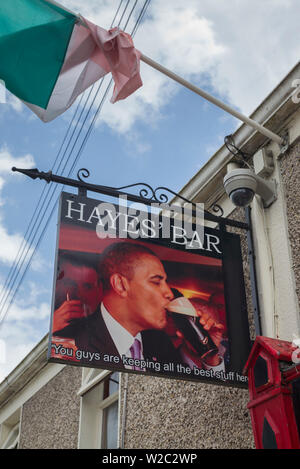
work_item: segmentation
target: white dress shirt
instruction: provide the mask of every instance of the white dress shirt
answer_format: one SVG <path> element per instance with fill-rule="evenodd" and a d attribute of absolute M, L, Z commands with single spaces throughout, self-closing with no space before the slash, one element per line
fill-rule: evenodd
<path fill-rule="evenodd" d="M 116 320 L 113 318 L 106 308 L 102 302 L 101 305 L 101 311 L 103 319 L 108 330 L 121 358 L 124 354 L 128 358 L 132 358 L 131 354 L 130 349 L 135 339 L 139 340 L 141 344 L 141 361 L 143 358 L 143 346 L 141 333 L 139 333 L 134 337 Z M 131 369 L 133 367 L 124 365 L 127 369 Z"/>

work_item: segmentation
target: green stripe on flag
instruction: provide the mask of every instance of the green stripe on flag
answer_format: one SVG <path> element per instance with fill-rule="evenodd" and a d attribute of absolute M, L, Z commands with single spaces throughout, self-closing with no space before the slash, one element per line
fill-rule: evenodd
<path fill-rule="evenodd" d="M 64 61 L 65 56 L 69 42 L 77 17 L 68 12 L 63 10 L 56 6 L 48 3 L 44 0 L 0 0 L 0 79 L 4 80 L 7 89 L 24 101 L 46 108 Z"/>

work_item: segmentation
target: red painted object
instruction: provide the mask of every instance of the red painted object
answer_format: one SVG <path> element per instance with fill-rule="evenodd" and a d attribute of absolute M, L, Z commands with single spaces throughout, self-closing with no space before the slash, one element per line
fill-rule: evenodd
<path fill-rule="evenodd" d="M 243 372 L 248 377 L 250 399 L 248 405 L 250 411 L 256 449 L 300 449 L 300 350 L 290 342 L 259 336 L 255 341 Z"/>

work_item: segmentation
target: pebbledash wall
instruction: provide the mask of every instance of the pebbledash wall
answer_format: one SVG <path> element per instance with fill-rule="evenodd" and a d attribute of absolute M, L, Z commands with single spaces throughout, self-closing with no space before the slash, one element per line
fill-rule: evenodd
<path fill-rule="evenodd" d="M 108 371 L 82 369 L 78 367 L 64 366 L 46 362 L 47 337 L 45 337 L 0 385 L 0 447 L 39 448 L 98 448 L 112 445 L 125 448 L 165 449 L 178 448 L 255 448 L 250 418 L 247 408 L 248 391 L 234 388 L 121 373 L 110 383 L 115 383 L 110 392 L 104 394 L 104 384 L 110 377 Z M 233 136 L 236 145 L 248 154 L 253 155 L 262 147 L 273 152 L 274 171 L 267 177 L 277 180 L 277 200 L 265 210 L 257 196 L 251 205 L 251 214 L 256 260 L 258 295 L 262 329 L 262 335 L 288 340 L 300 335 L 299 305 L 300 281 L 300 173 L 299 165 L 300 145 L 300 109 L 294 83 L 300 76 L 299 62 L 252 114 L 252 118 L 278 134 L 288 136 L 288 147 L 284 149 L 242 124 Z M 222 180 L 233 157 L 226 147 L 222 146 L 180 192 L 184 197 L 197 202 L 203 202 L 209 211 L 216 204 L 223 209 L 225 216 L 245 221 L 244 211 L 233 206 L 224 192 Z M 248 251 L 245 232 L 239 231 L 242 240 L 243 260 L 251 338 L 255 338 L 251 284 L 249 272 Z M 106 425 L 108 412 L 115 416 L 112 425 Z"/>

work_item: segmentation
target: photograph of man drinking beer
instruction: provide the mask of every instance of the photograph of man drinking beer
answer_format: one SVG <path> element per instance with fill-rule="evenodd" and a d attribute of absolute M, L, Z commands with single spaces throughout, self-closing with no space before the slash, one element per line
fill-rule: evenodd
<path fill-rule="evenodd" d="M 134 358 L 137 364 L 145 362 L 184 364 L 190 367 L 224 369 L 224 353 L 222 344 L 224 340 L 225 326 L 219 319 L 213 308 L 198 299 L 186 299 L 179 289 L 169 284 L 163 260 L 149 247 L 149 243 L 122 241 L 118 240 L 110 243 L 101 254 L 97 269 L 97 280 L 92 283 L 98 293 L 93 295 L 95 302 L 84 311 L 83 304 L 88 304 L 87 297 L 83 298 L 78 286 L 78 299 L 69 301 L 81 301 L 81 305 L 74 303 L 73 311 L 68 307 L 68 315 L 64 314 L 68 305 L 67 291 L 62 293 L 63 279 L 57 278 L 57 296 L 64 297 L 63 304 L 54 311 L 53 334 L 72 338 L 77 349 L 91 353 L 86 356 L 91 366 L 106 366 L 101 357 L 108 355 L 118 358 L 116 368 L 133 369 L 139 371 L 153 371 L 152 367 L 129 365 L 126 358 Z M 64 269 L 64 284 L 67 285 L 66 278 L 68 271 Z M 87 268 L 86 273 L 89 279 L 93 277 Z M 57 330 L 55 324 L 61 324 L 61 328 Z M 163 370 L 155 367 L 155 371 Z M 58 320 L 61 313 L 62 321 Z M 179 261 L 176 266 L 180 269 Z M 93 355 L 97 360 L 91 359 Z"/>

